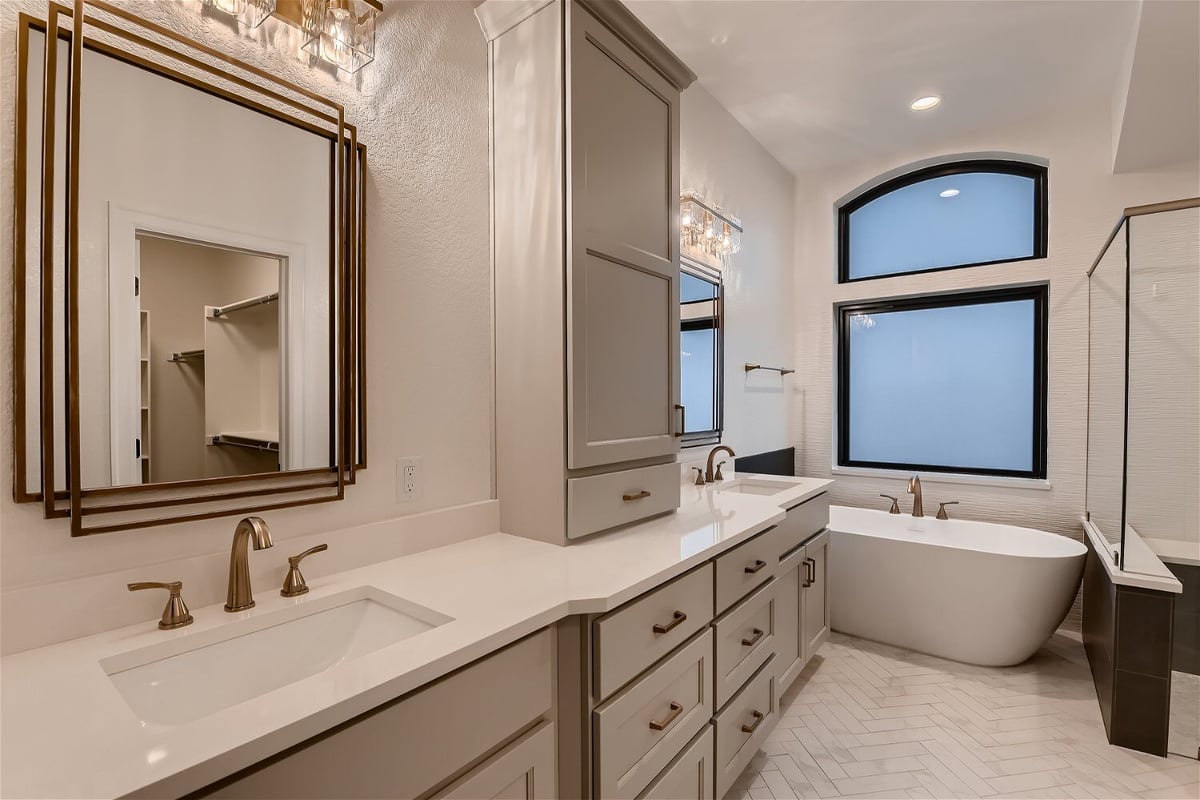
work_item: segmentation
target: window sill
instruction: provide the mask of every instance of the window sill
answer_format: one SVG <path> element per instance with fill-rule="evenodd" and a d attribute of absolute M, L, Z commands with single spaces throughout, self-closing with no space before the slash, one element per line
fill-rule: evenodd
<path fill-rule="evenodd" d="M 927 472 L 917 472 L 924 484 L 938 483 L 971 485 L 1043 491 L 1048 491 L 1053 488 L 1051 483 L 1046 479 L 1021 478 L 953 473 Z M 904 470 L 897 470 L 834 466 L 831 471 L 834 477 L 871 477 L 901 480 L 909 478 L 914 473 Z"/>

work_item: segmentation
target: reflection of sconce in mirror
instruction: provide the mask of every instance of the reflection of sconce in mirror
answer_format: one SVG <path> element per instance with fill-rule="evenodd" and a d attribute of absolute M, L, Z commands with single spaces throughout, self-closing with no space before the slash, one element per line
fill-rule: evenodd
<path fill-rule="evenodd" d="M 255 28 L 270 15 L 298 28 L 304 33 L 306 42 L 301 49 L 306 53 L 316 56 L 348 73 L 354 73 L 374 59 L 376 19 L 383 8 L 380 0 L 203 0 L 204 5 L 230 15 L 249 28 Z"/>
<path fill-rule="evenodd" d="M 233 17 L 240 23 L 251 29 L 256 28 L 268 17 L 276 11 L 276 0 L 204 0 L 205 5 Z"/>

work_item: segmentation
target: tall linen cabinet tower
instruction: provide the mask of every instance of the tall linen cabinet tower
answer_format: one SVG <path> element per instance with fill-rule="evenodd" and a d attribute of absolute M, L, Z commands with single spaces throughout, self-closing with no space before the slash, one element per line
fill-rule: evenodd
<path fill-rule="evenodd" d="M 489 0 L 475 9 L 489 44 L 491 110 L 492 208 L 496 407 L 496 477 L 502 531 L 558 544 L 677 509 L 680 496 L 678 453 L 686 411 L 679 403 L 679 96 L 696 77 L 620 3 L 610 0 Z"/>

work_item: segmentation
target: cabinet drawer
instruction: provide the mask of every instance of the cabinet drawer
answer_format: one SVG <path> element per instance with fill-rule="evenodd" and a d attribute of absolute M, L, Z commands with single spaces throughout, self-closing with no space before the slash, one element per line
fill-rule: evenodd
<path fill-rule="evenodd" d="M 252 767 L 203 797 L 303 800 L 307 798 L 413 798 L 425 794 L 495 748 L 551 709 L 553 680 L 553 639 L 547 629 L 481 660 L 425 688 L 369 712 L 279 758 Z"/>
<path fill-rule="evenodd" d="M 677 509 L 679 505 L 681 487 L 678 463 L 670 463 L 578 478 L 567 478 L 567 538 L 576 538 L 613 527 L 630 523 Z"/>
<path fill-rule="evenodd" d="M 780 554 L 772 528 L 715 559 L 715 590 L 716 614 L 721 614 L 754 589 L 774 577 Z"/>
<path fill-rule="evenodd" d="M 706 725 L 703 730 L 659 777 L 655 779 L 638 800 L 713 800 L 713 734 L 711 725 Z"/>
<path fill-rule="evenodd" d="M 557 797 L 555 775 L 556 762 L 555 729 L 553 722 L 544 721 L 535 728 L 436 795 L 437 800 L 550 800 Z"/>
<path fill-rule="evenodd" d="M 593 638 L 596 669 L 596 697 L 605 699 L 611 694 L 707 625 L 712 618 L 713 598 L 713 567 L 706 564 L 620 607 L 595 621 Z"/>
<path fill-rule="evenodd" d="M 596 796 L 610 800 L 636 797 L 708 722 L 712 714 L 712 632 L 705 630 L 652 671 L 593 712 L 594 769 Z"/>
<path fill-rule="evenodd" d="M 773 579 L 737 605 L 714 624 L 715 704 L 720 709 L 775 651 L 778 581 Z"/>
<path fill-rule="evenodd" d="M 823 493 L 804 502 L 788 510 L 784 521 L 780 523 L 772 533 L 777 543 L 777 557 L 781 559 L 805 541 L 827 527 L 829 519 L 829 496 Z"/>
<path fill-rule="evenodd" d="M 715 796 L 723 797 L 760 747 L 777 722 L 778 716 L 773 662 L 768 662 L 714 719 L 715 745 Z"/>

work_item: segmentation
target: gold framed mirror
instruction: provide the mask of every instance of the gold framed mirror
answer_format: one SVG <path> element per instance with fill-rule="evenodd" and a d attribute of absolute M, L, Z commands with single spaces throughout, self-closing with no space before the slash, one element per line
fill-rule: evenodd
<path fill-rule="evenodd" d="M 75 536 L 338 500 L 366 464 L 364 271 L 366 151 L 340 105 L 99 0 L 76 0 L 72 8 L 51 1 L 45 22 L 22 14 L 18 30 L 14 302 L 14 497 L 20 502 L 41 502 L 46 517 L 68 517 Z"/>

